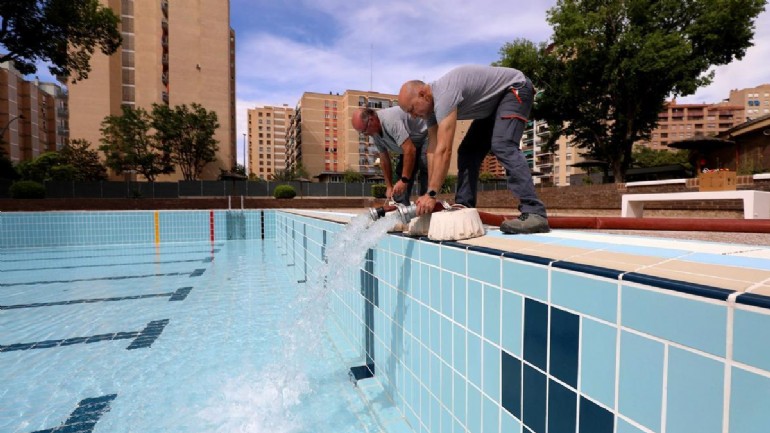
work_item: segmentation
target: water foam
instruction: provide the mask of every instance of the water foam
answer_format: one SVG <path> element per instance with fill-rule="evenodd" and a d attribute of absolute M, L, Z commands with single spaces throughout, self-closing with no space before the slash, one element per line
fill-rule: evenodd
<path fill-rule="evenodd" d="M 309 372 L 318 361 L 317 357 L 324 352 L 322 345 L 327 343 L 322 331 L 330 312 L 330 304 L 335 291 L 356 289 L 348 278 L 362 267 L 367 251 L 375 246 L 398 221 L 396 214 L 392 213 L 373 223 L 368 215 L 360 215 L 352 219 L 344 229 L 337 233 L 326 250 L 323 266 L 308 276 L 308 281 L 296 302 L 291 307 L 293 314 L 287 314 L 287 319 L 280 331 L 282 344 L 276 348 L 275 359 L 259 372 L 245 373 L 226 382 L 220 395 L 213 399 L 199 415 L 216 427 L 218 432 L 281 433 L 294 433 L 306 431 L 316 431 L 317 425 L 305 425 L 319 420 L 298 411 L 306 400 L 319 391 L 315 386 Z M 346 377 L 340 377 L 330 385 L 347 383 Z M 334 392 L 325 392 L 321 398 L 336 396 Z"/>

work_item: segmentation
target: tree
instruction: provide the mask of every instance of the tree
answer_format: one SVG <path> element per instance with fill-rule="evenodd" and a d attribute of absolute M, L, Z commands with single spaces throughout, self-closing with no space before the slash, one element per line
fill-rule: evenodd
<path fill-rule="evenodd" d="M 106 165 L 118 174 L 131 171 L 141 174 L 150 182 L 154 182 L 158 175 L 171 173 L 175 170 L 171 162 L 170 150 L 160 145 L 149 133 L 151 120 L 149 114 L 143 108 L 132 108 L 128 106 L 122 106 L 122 116 L 111 115 L 104 118 L 101 129 L 103 145 L 99 148 L 104 152 L 106 159 Z"/>
<path fill-rule="evenodd" d="M 55 169 L 66 165 L 58 152 L 46 152 L 31 160 L 22 161 L 18 164 L 17 169 L 22 179 L 42 183 L 53 180 L 72 180 L 73 167 Z"/>
<path fill-rule="evenodd" d="M 102 181 L 107 179 L 107 172 L 105 167 L 102 163 L 96 150 L 91 149 L 91 143 L 84 139 L 75 139 L 69 141 L 59 152 L 64 164 L 68 164 L 75 169 L 74 180 L 83 181 Z"/>
<path fill-rule="evenodd" d="M 155 139 L 160 147 L 169 151 L 172 162 L 178 165 L 182 173 L 184 180 L 198 180 L 206 164 L 216 161 L 216 154 L 218 147 L 214 135 L 219 125 L 216 112 L 207 110 L 195 102 L 189 107 L 184 104 L 171 108 L 165 105 L 153 104 L 151 125 L 155 130 Z"/>
<path fill-rule="evenodd" d="M 554 142 L 562 133 L 591 157 L 607 161 L 611 166 L 616 182 L 623 182 L 625 174 L 632 161 L 632 146 L 635 141 L 648 138 L 667 97 L 692 94 L 699 87 L 710 83 L 713 75 L 708 68 L 742 58 L 754 35 L 754 21 L 764 7 L 765 0 L 706 1 L 670 0 L 640 0 L 633 2 L 614 0 L 595 2 L 576 0 L 561 0 L 548 13 L 548 21 L 554 27 L 553 44 L 546 48 L 538 47 L 538 55 L 543 65 L 538 86 L 546 90 L 537 105 L 538 117 L 548 122 L 557 133 L 550 138 Z M 499 63 L 516 68 L 515 59 L 503 58 Z"/>
<path fill-rule="evenodd" d="M 119 28 L 119 18 L 111 9 L 101 6 L 97 0 L 5 0 L 0 3 L 0 43 L 7 53 L 0 55 L 0 62 L 13 61 L 17 69 L 23 74 L 31 74 L 37 72 L 37 62 L 50 62 L 49 70 L 53 75 L 65 77 L 73 76 L 75 81 L 86 79 L 91 69 L 90 60 L 97 47 L 107 56 L 116 52 L 122 41 Z"/>
<path fill-rule="evenodd" d="M 19 178 L 19 174 L 11 161 L 5 155 L 0 153 L 0 179 L 7 179 L 14 180 Z"/>
<path fill-rule="evenodd" d="M 640 146 L 635 148 L 632 154 L 633 161 L 632 166 L 641 168 L 662 166 L 666 165 L 679 164 L 689 166 L 689 152 L 685 150 L 670 151 L 666 150 L 657 150 L 644 146 Z"/>
<path fill-rule="evenodd" d="M 349 169 L 344 172 L 343 177 L 343 183 L 359 183 L 364 182 L 365 178 L 360 172 L 355 171 L 351 169 Z"/>

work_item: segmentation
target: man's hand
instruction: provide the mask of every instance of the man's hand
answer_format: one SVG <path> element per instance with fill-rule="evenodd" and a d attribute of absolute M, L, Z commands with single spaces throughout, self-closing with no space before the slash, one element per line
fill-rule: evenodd
<path fill-rule="evenodd" d="M 392 200 L 393 198 L 393 194 L 394 188 L 391 186 L 387 186 L 386 189 L 386 197 L 388 200 Z"/>
<path fill-rule="evenodd" d="M 417 215 L 423 215 L 432 213 L 435 207 L 436 203 L 436 198 L 431 197 L 427 194 L 426 194 L 419 197 L 416 203 L 417 207 Z"/>
<path fill-rule="evenodd" d="M 395 184 L 395 185 L 392 190 L 392 193 L 396 196 L 401 196 L 406 192 L 407 184 L 400 180 Z"/>

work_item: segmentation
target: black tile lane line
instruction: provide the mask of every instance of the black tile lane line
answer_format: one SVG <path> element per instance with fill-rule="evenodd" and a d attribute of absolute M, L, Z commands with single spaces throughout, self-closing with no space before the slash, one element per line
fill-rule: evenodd
<path fill-rule="evenodd" d="M 19 343 L 8 345 L 0 345 L 0 353 L 14 351 L 49 348 L 79 344 L 88 344 L 103 341 L 108 341 L 126 339 L 135 339 L 126 349 L 131 350 L 141 348 L 149 348 L 158 337 L 169 322 L 169 319 L 150 321 L 142 331 L 119 332 L 82 337 L 74 337 L 65 339 L 51 340 L 27 343 Z"/>
<path fill-rule="evenodd" d="M 86 303 L 109 302 L 130 300 L 143 299 L 157 297 L 169 297 L 169 301 L 180 301 L 184 300 L 192 289 L 192 287 L 183 287 L 173 292 L 128 296 L 104 298 L 95 298 L 64 301 L 41 303 L 20 304 L 10 305 L 0 305 L 0 310 L 4 310 L 30 308 L 44 307 L 66 305 Z"/>
<path fill-rule="evenodd" d="M 78 256 L 66 255 L 44 257 L 28 258 L 12 259 L 8 260 L 0 258 L 0 262 L 4 263 L 19 262 L 44 261 L 65 260 L 98 258 L 113 257 L 132 257 L 134 258 L 144 256 L 157 256 L 159 252 L 153 251 L 152 252 L 140 253 L 124 252 L 120 254 L 112 254 L 90 255 Z M 207 253 L 205 254 L 219 253 L 220 249 L 217 248 L 212 250 L 197 251 L 165 252 L 160 253 L 160 255 L 167 254 L 173 254 L 177 255 L 182 254 L 192 254 Z M 18 256 L 18 253 L 10 255 Z"/>
<path fill-rule="evenodd" d="M 62 425 L 49 429 L 39 430 L 31 433 L 89 433 L 93 432 L 95 426 L 102 416 L 102 415 L 110 410 L 110 403 L 117 397 L 116 393 L 103 396 L 83 399 Z"/>
<path fill-rule="evenodd" d="M 120 280 L 159 277 L 170 276 L 188 275 L 191 277 L 197 277 L 202 275 L 205 271 L 205 269 L 197 269 L 192 272 L 183 272 L 161 273 L 127 276 L 102 277 L 81 279 L 63 280 L 35 281 L 30 282 L 8 283 L 0 283 L 0 287 L 22 286 L 31 285 L 39 285 L 61 283 L 68 283 L 94 281 Z"/>
<path fill-rule="evenodd" d="M 160 261 L 132 262 L 101 264 L 75 265 L 69 266 L 44 267 L 26 268 L 0 270 L 0 272 L 22 272 L 46 270 L 60 270 L 69 269 L 92 268 L 96 268 L 122 266 L 153 265 L 159 265 L 181 263 L 189 263 L 193 262 L 202 263 L 210 263 L 213 259 L 211 256 L 203 259 L 194 259 L 178 260 Z"/>

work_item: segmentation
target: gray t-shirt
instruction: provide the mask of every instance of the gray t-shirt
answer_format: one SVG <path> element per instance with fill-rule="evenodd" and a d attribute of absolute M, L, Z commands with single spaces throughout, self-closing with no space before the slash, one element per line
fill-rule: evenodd
<path fill-rule="evenodd" d="M 401 145 L 410 137 L 415 146 L 420 147 L 426 142 L 427 138 L 427 126 L 424 120 L 419 118 L 413 118 L 406 113 L 399 107 L 396 106 L 377 111 L 377 115 L 380 121 L 382 130 L 382 134 L 373 136 L 375 146 L 382 152 L 386 151 L 397 154 L 402 154 L 403 150 Z"/>
<path fill-rule="evenodd" d="M 429 127 L 438 124 L 457 107 L 457 120 L 481 119 L 490 116 L 496 109 L 502 94 L 509 86 L 526 81 L 526 77 L 521 71 L 512 68 L 472 65 L 456 67 L 430 85 L 434 101 L 434 113 L 428 116 L 427 122 Z"/>

